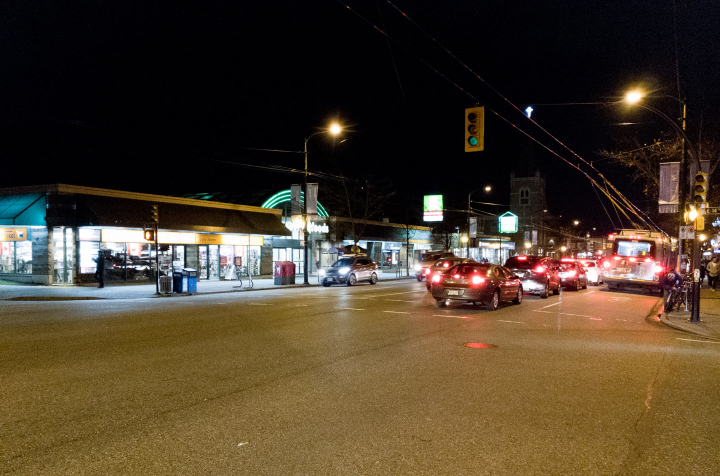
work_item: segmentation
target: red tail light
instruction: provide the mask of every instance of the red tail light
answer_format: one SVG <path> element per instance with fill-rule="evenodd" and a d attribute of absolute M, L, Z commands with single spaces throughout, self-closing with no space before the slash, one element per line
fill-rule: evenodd
<path fill-rule="evenodd" d="M 450 263 L 447 262 L 443 263 L 443 267 L 446 268 L 450 267 L 449 266 L 449 264 Z"/>
<path fill-rule="evenodd" d="M 441 276 L 438 274 L 437 274 L 432 277 L 432 282 L 435 283 L 439 283 L 441 279 Z"/>
<path fill-rule="evenodd" d="M 427 275 L 429 275 L 431 272 L 432 271 L 428 268 L 426 268 L 425 273 Z"/>
<path fill-rule="evenodd" d="M 646 262 L 650 262 L 654 261 L 650 258 L 645 258 L 644 262 L 645 261 Z"/>
<path fill-rule="evenodd" d="M 636 262 L 637 260 L 638 259 L 634 257 L 630 257 L 629 260 L 631 262 Z"/>
<path fill-rule="evenodd" d="M 611 263 L 609 260 L 606 260 L 605 262 L 604 260 L 603 267 L 608 268 L 610 267 Z"/>
<path fill-rule="evenodd" d="M 472 284 L 480 284 L 484 282 L 484 278 L 476 275 L 472 277 Z"/>
<path fill-rule="evenodd" d="M 517 260 L 522 261 L 527 260 L 527 256 L 517 256 Z"/>
<path fill-rule="evenodd" d="M 453 278 L 456 279 L 460 279 L 461 276 L 459 274 L 455 274 L 454 276 L 453 274 Z"/>
<path fill-rule="evenodd" d="M 661 265 L 657 264 L 654 266 L 654 270 L 655 274 L 659 274 L 663 272 L 664 271 L 664 267 Z"/>
<path fill-rule="evenodd" d="M 621 257 L 619 256 L 614 256 L 613 259 L 616 260 L 621 260 Z"/>
<path fill-rule="evenodd" d="M 576 275 L 576 271 L 574 270 L 570 270 L 572 271 L 567 271 L 566 273 L 568 277 L 572 277 Z"/>
<path fill-rule="evenodd" d="M 545 266 L 541 265 L 538 265 L 533 271 L 540 274 L 545 273 L 546 269 Z"/>

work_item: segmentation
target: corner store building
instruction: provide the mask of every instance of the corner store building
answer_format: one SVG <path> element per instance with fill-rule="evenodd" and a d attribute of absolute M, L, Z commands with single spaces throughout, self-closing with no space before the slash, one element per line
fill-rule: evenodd
<path fill-rule="evenodd" d="M 93 260 L 101 249 L 109 257 L 106 261 L 106 284 L 129 282 L 154 282 L 153 260 L 157 251 L 154 244 L 143 239 L 142 227 L 150 222 L 151 207 L 157 204 L 159 211 L 159 230 L 160 256 L 172 262 L 173 269 L 186 267 L 197 269 L 199 279 L 221 279 L 231 271 L 235 256 L 243 257 L 243 265 L 250 265 L 253 275 L 272 275 L 272 238 L 283 238 L 292 234 L 281 222 L 282 211 L 257 207 L 61 184 L 46 185 L 0 189 L 0 279 L 23 283 L 46 284 L 80 284 L 93 282 L 96 265 Z"/>

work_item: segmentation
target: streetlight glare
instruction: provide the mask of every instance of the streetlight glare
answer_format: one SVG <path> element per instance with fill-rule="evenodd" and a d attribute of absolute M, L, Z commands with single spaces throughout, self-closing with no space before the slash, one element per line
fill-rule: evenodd
<path fill-rule="evenodd" d="M 334 135 L 336 135 L 340 133 L 342 129 L 338 124 L 332 124 L 330 128 L 330 132 Z"/>
<path fill-rule="evenodd" d="M 491 191 L 492 190 L 491 186 L 487 186 L 483 189 L 487 192 Z"/>
<path fill-rule="evenodd" d="M 638 102 L 643 96 L 642 92 L 636 91 L 631 91 L 627 93 L 625 98 L 627 102 L 632 104 Z"/>
<path fill-rule="evenodd" d="M 577 221 L 576 219 L 573 223 L 575 224 L 573 225 L 578 225 L 579 223 L 578 219 Z"/>

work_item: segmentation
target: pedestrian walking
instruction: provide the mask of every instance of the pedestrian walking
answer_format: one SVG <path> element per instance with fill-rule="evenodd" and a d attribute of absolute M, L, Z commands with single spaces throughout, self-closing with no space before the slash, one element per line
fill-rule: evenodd
<path fill-rule="evenodd" d="M 710 288 L 715 292 L 718 277 L 718 273 L 720 270 L 720 264 L 717 257 L 713 257 L 711 261 L 707 264 L 706 271 L 708 278 Z"/>
<path fill-rule="evenodd" d="M 95 278 L 99 284 L 99 288 L 104 288 L 104 272 L 105 262 L 103 250 L 99 250 L 98 257 L 93 259 L 96 263 L 96 267 Z"/>

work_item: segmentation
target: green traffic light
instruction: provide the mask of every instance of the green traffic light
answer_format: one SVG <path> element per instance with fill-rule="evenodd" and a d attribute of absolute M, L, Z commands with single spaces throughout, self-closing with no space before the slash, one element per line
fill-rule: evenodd
<path fill-rule="evenodd" d="M 468 143 L 472 146 L 477 146 L 478 144 L 478 140 L 476 137 L 472 136 L 468 138 Z"/>

